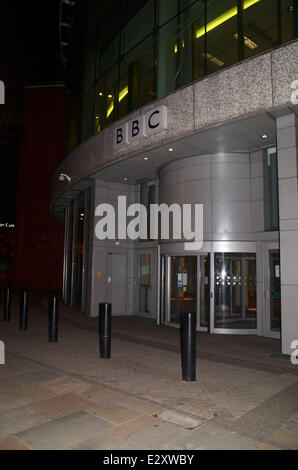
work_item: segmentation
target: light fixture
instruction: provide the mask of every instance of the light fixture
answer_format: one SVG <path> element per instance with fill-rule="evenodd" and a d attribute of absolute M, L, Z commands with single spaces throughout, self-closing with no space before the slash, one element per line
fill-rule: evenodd
<path fill-rule="evenodd" d="M 144 157 L 144 159 L 143 157 L 144 161 L 148 161 L 149 159 L 149 157 Z"/>
<path fill-rule="evenodd" d="M 101 93 L 100 91 L 99 96 L 101 96 L 102 98 L 103 95 L 102 91 Z"/>
<path fill-rule="evenodd" d="M 128 180 L 128 178 L 126 177 L 124 177 L 124 181 L 127 182 Z"/>
<path fill-rule="evenodd" d="M 62 173 L 64 174 L 60 174 L 58 177 L 58 179 L 60 182 L 64 182 L 67 181 L 69 184 L 71 181 L 71 177 L 69 175 Z"/>
<path fill-rule="evenodd" d="M 111 100 L 112 97 L 111 93 L 110 95 L 109 93 L 108 98 L 110 98 Z"/>
<path fill-rule="evenodd" d="M 267 139 L 268 137 L 268 135 L 267 134 L 263 134 L 262 137 L 262 139 Z"/>
<path fill-rule="evenodd" d="M 245 45 L 251 49 L 254 49 L 258 47 L 258 44 L 257 44 L 253 41 L 247 37 L 245 36 L 243 36 L 243 41 Z M 239 37 L 238 33 L 236 33 L 232 36 L 236 39 L 240 38 Z"/>
<path fill-rule="evenodd" d="M 174 152 L 174 148 L 171 147 L 167 150 L 170 152 Z"/>
<path fill-rule="evenodd" d="M 207 24 L 206 27 L 204 26 L 198 29 L 195 34 L 195 38 L 197 39 L 203 36 L 210 31 L 214 29 L 230 19 L 234 17 L 238 14 L 238 7 L 236 6 L 229 10 L 219 16 Z M 247 9 L 251 6 L 259 2 L 261 0 L 244 0 L 243 6 L 243 10 Z"/>

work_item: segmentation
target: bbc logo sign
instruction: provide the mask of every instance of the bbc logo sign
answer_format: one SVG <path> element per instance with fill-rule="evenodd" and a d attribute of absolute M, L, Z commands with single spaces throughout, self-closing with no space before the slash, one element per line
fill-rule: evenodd
<path fill-rule="evenodd" d="M 167 129 L 167 106 L 162 105 L 145 114 L 138 116 L 122 125 L 114 128 L 114 139 L 113 146 L 115 150 L 122 148 L 134 142 L 138 141 Z"/>
<path fill-rule="evenodd" d="M 0 81 L 0 104 L 5 104 L 5 86 L 3 81 Z"/>

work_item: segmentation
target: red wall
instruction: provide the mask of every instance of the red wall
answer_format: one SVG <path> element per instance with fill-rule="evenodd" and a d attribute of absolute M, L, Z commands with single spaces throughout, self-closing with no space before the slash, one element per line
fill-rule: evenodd
<path fill-rule="evenodd" d="M 62 285 L 63 244 L 64 226 L 54 221 L 49 213 L 49 191 L 50 177 L 61 160 L 65 157 L 67 118 L 67 96 L 63 86 L 42 86 L 38 87 L 29 87 L 24 90 L 24 114 L 20 153 L 15 237 L 16 243 L 13 272 L 13 283 L 18 286 L 23 278 L 27 289 L 48 289 L 50 283 L 54 290 L 60 290 Z"/>

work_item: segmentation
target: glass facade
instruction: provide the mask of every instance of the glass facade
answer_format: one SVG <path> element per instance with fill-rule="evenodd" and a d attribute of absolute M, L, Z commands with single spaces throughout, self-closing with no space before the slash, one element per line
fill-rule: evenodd
<path fill-rule="evenodd" d="M 296 38 L 298 34 L 298 11 L 297 2 L 293 0 L 166 0 L 129 1 L 123 0 L 101 2 L 97 0 L 77 3 L 72 34 L 72 39 L 74 54 L 70 54 L 69 75 L 69 85 L 71 93 L 71 107 L 69 128 L 68 151 L 72 151 L 77 145 L 103 129 L 117 119 L 157 98 L 160 98 L 200 78 Z"/>

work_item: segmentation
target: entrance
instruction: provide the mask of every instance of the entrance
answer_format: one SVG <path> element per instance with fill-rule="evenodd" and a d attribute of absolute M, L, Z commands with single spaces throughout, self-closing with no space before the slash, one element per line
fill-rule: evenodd
<path fill-rule="evenodd" d="M 214 331 L 219 333 L 223 331 L 233 333 L 237 330 L 241 330 L 245 334 L 257 329 L 257 309 L 256 286 L 256 258 L 254 254 L 224 253 L 215 253 L 215 275 L 214 290 L 215 294 L 214 317 Z"/>
<path fill-rule="evenodd" d="M 168 256 L 162 257 L 161 267 L 164 272 L 162 275 L 163 282 L 161 299 L 161 310 L 163 321 L 174 326 L 179 324 L 180 318 L 180 313 L 187 313 L 189 312 L 197 314 L 197 329 L 204 331 L 209 330 L 210 318 L 210 258 L 208 254 L 204 254 L 197 256 Z"/>

